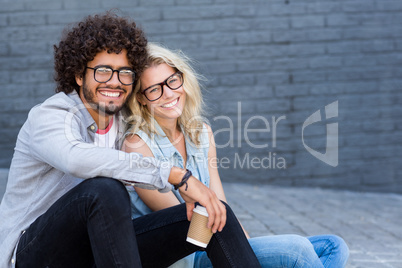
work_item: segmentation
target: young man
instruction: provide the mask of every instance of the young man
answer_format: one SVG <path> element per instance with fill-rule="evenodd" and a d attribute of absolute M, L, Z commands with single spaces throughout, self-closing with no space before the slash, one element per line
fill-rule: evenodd
<path fill-rule="evenodd" d="M 196 201 L 206 207 L 210 217 L 208 224 L 215 233 L 206 250 L 215 267 L 259 267 L 258 262 L 232 211 L 216 197 L 214 193 L 193 177 L 189 178 L 185 187 L 178 187 L 187 204 L 182 205 L 132 220 L 129 198 L 123 183 L 151 189 L 170 190 L 172 185 L 183 186 L 182 180 L 186 171 L 157 160 L 119 151 L 119 142 L 124 135 L 124 125 L 121 113 L 128 98 L 132 92 L 132 87 L 145 63 L 147 41 L 143 33 L 132 21 L 109 13 L 102 15 L 90 16 L 68 31 L 55 49 L 55 63 L 57 87 L 56 94 L 31 110 L 19 134 L 9 174 L 7 189 L 0 206 L 0 267 L 92 267 L 94 263 L 98 267 L 165 267 L 200 248 L 185 241 L 192 209 Z"/>

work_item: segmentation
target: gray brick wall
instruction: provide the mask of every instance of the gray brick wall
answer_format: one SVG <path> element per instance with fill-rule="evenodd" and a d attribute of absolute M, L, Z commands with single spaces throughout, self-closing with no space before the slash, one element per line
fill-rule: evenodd
<path fill-rule="evenodd" d="M 0 0 L 0 76 L 2 97 L 0 101 L 1 122 L 0 167 L 9 167 L 17 134 L 31 107 L 53 94 L 53 46 L 58 40 L 64 27 L 88 14 L 118 8 L 135 19 L 146 31 L 150 40 L 165 43 L 168 47 L 181 49 L 198 62 L 196 68 L 208 79 L 205 83 L 205 94 L 209 120 L 215 131 L 222 180 L 227 181 L 245 181 L 298 186 L 317 186 L 358 190 L 402 192 L 402 172 L 400 166 L 402 158 L 402 1 L 398 0 L 251 0 L 202 0 L 116 1 L 92 0 L 84 1 L 70 0 L 14 1 Z M 327 124 L 338 124 L 338 165 L 333 167 L 316 158 L 303 146 L 302 131 L 305 120 L 320 108 L 322 120 L 304 128 L 304 144 L 321 153 L 325 153 L 327 138 L 332 146 L 336 140 L 334 133 L 327 133 Z M 326 119 L 325 106 L 338 100 L 338 116 Z"/>

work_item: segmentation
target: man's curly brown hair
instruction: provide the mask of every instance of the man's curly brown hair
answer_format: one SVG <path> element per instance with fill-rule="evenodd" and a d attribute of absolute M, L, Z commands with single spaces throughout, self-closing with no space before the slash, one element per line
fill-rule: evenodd
<path fill-rule="evenodd" d="M 93 60 L 97 53 L 106 50 L 110 53 L 120 53 L 123 49 L 127 49 L 127 56 L 130 63 L 136 74 L 136 81 L 143 69 L 146 61 L 147 52 L 146 51 L 147 40 L 143 31 L 137 26 L 135 22 L 127 18 L 117 16 L 115 13 L 109 12 L 87 17 L 76 25 L 71 30 L 64 32 L 58 47 L 54 45 L 55 71 L 55 79 L 57 83 L 56 92 L 72 93 L 75 89 L 79 93 L 79 87 L 74 77 L 83 75 L 88 62 Z"/>

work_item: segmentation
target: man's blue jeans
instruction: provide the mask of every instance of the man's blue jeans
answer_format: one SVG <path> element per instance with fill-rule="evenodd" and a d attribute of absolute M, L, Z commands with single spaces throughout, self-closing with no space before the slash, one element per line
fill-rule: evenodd
<path fill-rule="evenodd" d="M 340 268 L 345 267 L 349 254 L 349 250 L 342 238 L 334 235 L 319 235 L 306 238 L 298 235 L 275 235 L 271 236 L 258 237 L 249 239 L 250 244 L 254 251 L 262 267 L 280 267 L 315 268 Z M 194 268 L 208 268 L 213 266 L 204 252 L 196 252 Z"/>
<path fill-rule="evenodd" d="M 17 252 L 17 268 L 34 267 L 93 267 L 95 264 L 97 268 L 126 267 L 165 267 L 201 248 L 185 241 L 189 225 L 186 214 L 185 204 L 163 210 L 132 220 L 129 197 L 126 189 L 121 182 L 108 178 L 96 178 L 86 180 L 81 183 L 64 195 L 30 226 L 22 236 L 19 242 Z M 241 227 L 231 209 L 227 206 L 227 222 L 223 230 L 213 236 L 206 250 L 209 258 L 215 267 L 259 267 L 258 261 L 242 231 Z"/>

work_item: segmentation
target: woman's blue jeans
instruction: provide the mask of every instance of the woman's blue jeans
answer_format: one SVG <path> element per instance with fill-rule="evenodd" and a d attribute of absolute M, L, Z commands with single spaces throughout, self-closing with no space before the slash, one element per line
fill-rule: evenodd
<path fill-rule="evenodd" d="M 287 267 L 310 268 L 340 268 L 345 267 L 349 254 L 349 250 L 342 238 L 334 235 L 319 235 L 306 238 L 298 235 L 275 235 L 271 236 L 258 237 L 249 239 L 250 244 L 254 251 L 262 267 Z M 196 252 L 194 268 L 207 268 L 212 266 L 207 256 L 204 252 Z"/>
<path fill-rule="evenodd" d="M 109 268 L 114 267 L 166 267 L 189 254 L 202 249 L 185 241 L 189 224 L 186 214 L 185 204 L 163 210 L 132 220 L 129 197 L 126 189 L 121 182 L 108 178 L 95 178 L 85 180 L 60 198 L 41 216 L 35 221 L 31 225 L 21 237 L 17 251 L 17 268 L 34 267 L 72 267 L 76 268 L 85 267 Z M 258 261 L 242 231 L 241 227 L 231 209 L 227 206 L 227 222 L 223 230 L 213 236 L 206 250 L 208 257 L 215 267 L 259 267 Z"/>

